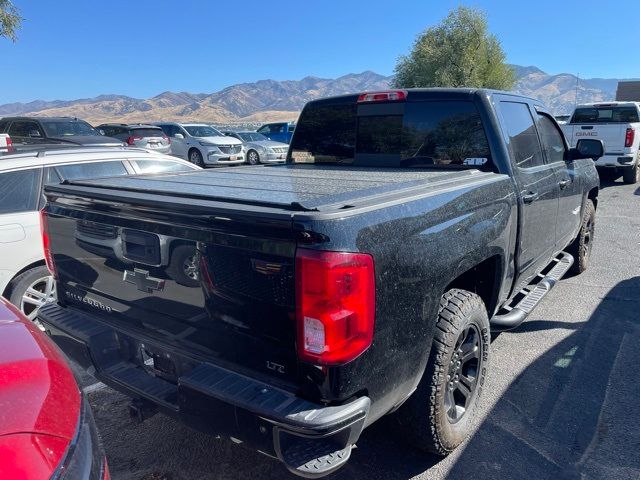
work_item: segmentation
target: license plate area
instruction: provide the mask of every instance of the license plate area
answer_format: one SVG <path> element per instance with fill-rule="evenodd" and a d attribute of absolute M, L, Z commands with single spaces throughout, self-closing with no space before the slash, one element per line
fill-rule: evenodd
<path fill-rule="evenodd" d="M 159 377 L 176 384 L 178 379 L 178 368 L 174 359 L 170 353 L 161 350 L 155 347 L 140 342 L 139 347 L 139 357 L 140 365 L 149 373 L 155 376 Z"/>

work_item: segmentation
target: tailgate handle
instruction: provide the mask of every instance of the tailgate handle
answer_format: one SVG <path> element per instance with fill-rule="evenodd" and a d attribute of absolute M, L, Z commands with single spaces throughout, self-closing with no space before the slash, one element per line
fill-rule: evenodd
<path fill-rule="evenodd" d="M 581 129 L 584 130 L 592 130 L 593 128 L 593 126 L 582 126 Z"/>

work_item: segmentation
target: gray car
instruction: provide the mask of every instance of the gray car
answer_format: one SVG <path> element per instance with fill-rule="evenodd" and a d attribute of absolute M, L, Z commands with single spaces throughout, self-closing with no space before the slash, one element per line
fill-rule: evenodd
<path fill-rule="evenodd" d="M 152 151 L 164 154 L 171 154 L 171 142 L 160 127 L 154 125 L 136 124 L 121 124 L 111 123 L 100 125 L 96 128 L 105 135 L 111 137 L 116 138 L 125 142 L 130 146 L 140 147 Z"/>
<path fill-rule="evenodd" d="M 225 130 L 224 134 L 238 139 L 243 142 L 247 163 L 251 164 L 270 163 L 279 163 L 285 161 L 289 145 L 287 144 L 271 140 L 260 133 L 248 131 L 234 132 Z"/>

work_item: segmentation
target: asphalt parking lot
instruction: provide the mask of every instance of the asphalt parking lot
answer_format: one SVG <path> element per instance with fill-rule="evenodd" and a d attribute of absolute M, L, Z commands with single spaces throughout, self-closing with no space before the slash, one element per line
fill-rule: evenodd
<path fill-rule="evenodd" d="M 492 344 L 491 369 L 475 433 L 451 457 L 441 459 L 413 450 L 391 435 L 383 421 L 365 431 L 347 466 L 330 478 L 337 479 L 452 479 L 591 478 L 623 479 L 640 478 L 640 416 L 637 411 L 640 394 L 640 246 L 640 187 L 622 184 L 619 179 L 615 182 L 603 182 L 598 208 L 596 237 L 591 266 L 584 275 L 562 280 L 518 330 L 499 335 Z M 141 424 L 135 424 L 129 419 L 126 398 L 108 389 L 91 387 L 89 396 L 106 449 L 113 479 L 177 480 L 182 479 L 286 479 L 290 475 L 278 462 L 224 439 L 219 439 L 196 432 L 160 414 Z"/>

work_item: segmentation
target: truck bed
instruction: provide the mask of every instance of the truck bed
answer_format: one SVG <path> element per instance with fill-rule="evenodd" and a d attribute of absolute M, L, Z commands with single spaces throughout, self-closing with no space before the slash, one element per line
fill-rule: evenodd
<path fill-rule="evenodd" d="M 276 166 L 223 168 L 214 170 L 173 174 L 160 174 L 109 178 L 68 182 L 59 186 L 48 186 L 47 190 L 51 192 L 91 194 L 96 199 L 123 201 L 122 191 L 128 192 L 128 198 L 138 204 L 146 199 L 158 206 L 163 203 L 170 203 L 174 209 L 182 202 L 194 209 L 200 201 L 234 203 L 241 205 L 271 207 L 293 211 L 323 212 L 346 208 L 407 193 L 415 189 L 423 191 L 425 187 L 442 188 L 467 185 L 482 178 L 488 179 L 499 175 L 471 170 L 447 171 L 423 169 L 380 169 L 334 166 L 280 165 Z"/>

